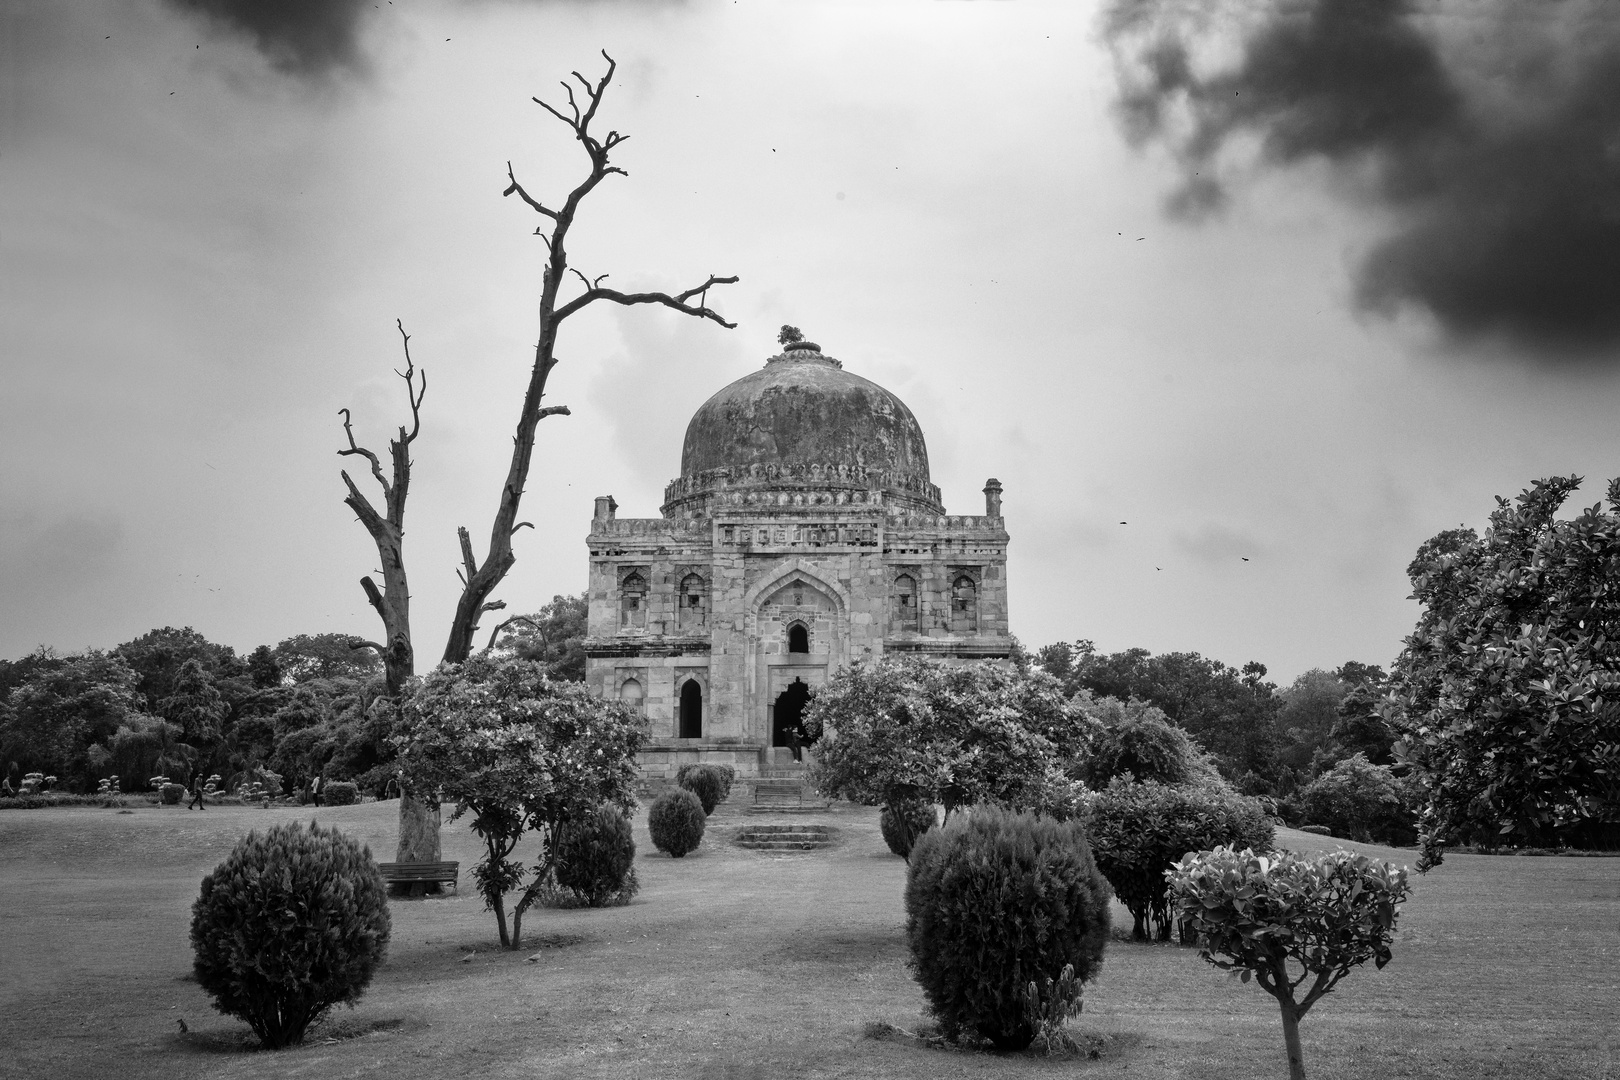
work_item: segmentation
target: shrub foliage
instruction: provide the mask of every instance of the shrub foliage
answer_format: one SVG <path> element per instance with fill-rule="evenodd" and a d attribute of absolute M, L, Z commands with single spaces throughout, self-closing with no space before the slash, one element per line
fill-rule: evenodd
<path fill-rule="evenodd" d="M 710 815 L 719 801 L 723 798 L 724 782 L 718 770 L 705 765 L 699 765 L 695 767 L 683 767 L 677 777 L 677 786 L 693 793 L 699 799 L 705 816 Z"/>
<path fill-rule="evenodd" d="M 1408 896 L 1407 870 L 1343 850 L 1308 859 L 1285 851 L 1269 857 L 1222 847 L 1188 855 L 1166 874 L 1180 915 L 1194 926 L 1203 958 L 1220 968 L 1238 972 L 1245 983 L 1253 977 L 1279 1002 L 1292 1080 L 1305 1080 L 1297 1021 L 1353 968 L 1371 959 L 1379 970 L 1389 962 L 1398 907 Z"/>
<path fill-rule="evenodd" d="M 246 1021 L 267 1048 L 299 1043 L 309 1025 L 337 1004 L 353 1004 L 361 995 L 385 956 L 390 930 L 385 884 L 368 850 L 333 829 L 287 823 L 262 834 L 252 831 L 203 882 L 193 909 L 190 933 L 196 977 L 219 1011 Z"/>
<path fill-rule="evenodd" d="M 680 766 L 675 777 L 676 785 L 685 787 L 687 777 L 695 771 L 708 770 L 714 774 L 720 786 L 720 792 L 716 802 L 724 802 L 730 795 L 736 776 L 735 767 L 728 764 L 706 763 L 695 763 Z"/>
<path fill-rule="evenodd" d="M 1150 920 L 1157 940 L 1169 940 L 1173 914 L 1164 874 L 1186 854 L 1223 845 L 1270 850 L 1275 828 L 1257 801 L 1215 786 L 1198 787 L 1116 782 L 1098 794 L 1092 804 L 1089 831 L 1095 861 L 1118 897 L 1133 915 L 1133 936 L 1138 940 L 1148 940 Z"/>
<path fill-rule="evenodd" d="M 905 900 L 913 971 L 947 1038 L 977 1036 L 1006 1051 L 1026 1048 L 1038 1032 L 1041 1015 L 1062 1014 L 1078 1002 L 1030 1001 L 1031 983 L 1038 994 L 1079 993 L 1082 984 L 1097 977 L 1109 931 L 1108 884 L 1096 869 L 1080 824 L 983 806 L 921 836 L 912 851 Z"/>
<path fill-rule="evenodd" d="M 616 806 L 604 805 L 594 813 L 566 825 L 559 830 L 556 846 L 556 882 L 570 890 L 588 906 L 599 907 L 628 900 L 636 889 L 633 872 L 635 844 L 630 823 Z"/>
<path fill-rule="evenodd" d="M 696 849 L 701 842 L 706 826 L 704 810 L 699 798 L 686 788 L 677 787 L 659 796 L 650 806 L 648 820 L 649 831 L 655 847 L 678 859 Z"/>
<path fill-rule="evenodd" d="M 936 812 L 931 804 L 918 800 L 903 800 L 896 803 L 884 805 L 880 815 L 880 826 L 883 837 L 891 852 L 908 860 L 917 839 L 936 824 Z"/>
<path fill-rule="evenodd" d="M 326 784 L 322 790 L 322 799 L 329 805 L 347 805 L 354 804 L 357 799 L 357 784 L 347 781 L 334 781 Z"/>
<path fill-rule="evenodd" d="M 1394 776 L 1390 767 L 1371 764 L 1364 755 L 1358 753 L 1339 762 L 1298 791 L 1291 800 L 1292 807 L 1304 822 L 1326 826 L 1330 834 L 1364 842 L 1408 844 L 1415 840 L 1417 813 L 1412 784 Z"/>

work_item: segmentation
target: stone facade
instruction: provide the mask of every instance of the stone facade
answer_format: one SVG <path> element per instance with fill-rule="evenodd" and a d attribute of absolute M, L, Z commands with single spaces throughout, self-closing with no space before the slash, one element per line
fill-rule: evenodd
<path fill-rule="evenodd" d="M 742 776 L 792 768 L 799 754 L 797 721 L 806 693 L 843 667 L 895 651 L 964 660 L 1005 660 L 1011 652 L 1007 613 L 1006 546 L 998 481 L 988 481 L 984 516 L 947 516 L 928 477 L 922 433 L 904 405 L 877 386 L 847 373 L 810 343 L 797 344 L 713 397 L 693 419 L 683 453 L 683 476 L 668 486 L 661 518 L 621 519 L 612 497 L 599 497 L 588 540 L 590 555 L 587 681 L 602 695 L 640 704 L 650 719 L 653 738 L 640 757 L 644 774 L 671 775 L 686 762 L 711 761 L 734 765 Z"/>

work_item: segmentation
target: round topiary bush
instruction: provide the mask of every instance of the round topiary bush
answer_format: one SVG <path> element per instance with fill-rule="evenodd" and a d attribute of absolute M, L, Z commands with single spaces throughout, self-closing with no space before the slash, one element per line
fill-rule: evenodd
<path fill-rule="evenodd" d="M 1133 938 L 1149 940 L 1149 922 L 1158 940 L 1169 940 L 1172 927 L 1172 908 L 1164 874 L 1188 853 L 1222 846 L 1266 852 L 1272 849 L 1275 828 L 1258 801 L 1222 787 L 1114 782 L 1096 796 L 1091 807 L 1088 829 L 1095 862 L 1133 917 Z"/>
<path fill-rule="evenodd" d="M 246 1021 L 267 1048 L 299 1043 L 307 1027 L 336 1004 L 353 1004 L 362 994 L 385 955 L 390 932 L 385 883 L 368 850 L 334 830 L 288 823 L 263 833 L 251 832 L 212 873 L 205 877 L 193 908 L 190 934 L 196 977 L 219 1011 Z"/>
<path fill-rule="evenodd" d="M 616 806 L 604 805 L 583 820 L 570 823 L 560 830 L 555 846 L 555 873 L 558 884 L 569 889 L 589 906 L 600 907 L 628 901 L 637 889 L 633 869 L 635 846 L 631 824 Z"/>
<path fill-rule="evenodd" d="M 1109 934 L 1109 885 L 1095 867 L 1081 824 L 983 806 L 919 837 L 912 850 L 906 891 L 907 931 L 914 974 L 947 1038 L 977 1035 L 1001 1051 L 1027 1048 L 1042 1026 L 1042 1017 L 1078 1010 L 1081 985 L 1097 975 Z M 1053 1002 L 1056 995 L 1067 995 L 1072 1000 Z"/>
<path fill-rule="evenodd" d="M 357 801 L 358 791 L 357 785 L 350 781 L 333 781 L 324 785 L 322 792 L 323 799 L 329 806 L 350 805 Z"/>
<path fill-rule="evenodd" d="M 717 769 L 703 765 L 694 768 L 684 769 L 685 775 L 677 778 L 677 786 L 693 793 L 699 799 L 705 816 L 711 814 L 714 808 L 723 797 L 722 790 L 723 782 Z"/>
<path fill-rule="evenodd" d="M 706 822 L 702 804 L 697 796 L 687 789 L 678 787 L 659 796 L 651 805 L 648 816 L 648 825 L 652 841 L 657 848 L 676 858 L 682 857 L 699 846 L 705 830 Z"/>
<path fill-rule="evenodd" d="M 933 805 L 919 800 L 908 800 L 895 804 L 884 805 L 880 815 L 880 827 L 882 835 L 891 852 L 908 860 L 917 839 L 936 824 L 936 813 Z"/>

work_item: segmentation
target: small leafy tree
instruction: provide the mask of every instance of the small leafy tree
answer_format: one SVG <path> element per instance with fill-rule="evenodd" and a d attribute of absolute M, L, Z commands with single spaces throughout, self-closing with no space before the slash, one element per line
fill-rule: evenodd
<path fill-rule="evenodd" d="M 1351 970 L 1371 959 L 1379 970 L 1389 962 L 1398 906 L 1408 897 L 1407 870 L 1344 850 L 1309 859 L 1286 851 L 1269 856 L 1219 846 L 1211 851 L 1189 853 L 1165 874 L 1181 918 L 1189 920 L 1198 935 L 1201 958 L 1248 981 L 1253 978 L 1279 1002 L 1292 1080 L 1305 1080 L 1298 1021 Z"/>
<path fill-rule="evenodd" d="M 1441 533 L 1421 546 L 1408 572 L 1423 612 L 1394 668 L 1392 689 L 1404 712 L 1395 755 L 1409 764 L 1427 793 L 1419 870 L 1439 863 L 1446 843 L 1603 846 L 1620 843 L 1620 588 L 1620 478 L 1607 487 L 1608 511 L 1596 504 L 1571 521 L 1554 517 L 1582 480 L 1573 476 L 1540 480 L 1512 501 L 1500 498 L 1483 536 L 1464 528 Z"/>
<path fill-rule="evenodd" d="M 635 755 L 647 734 L 645 718 L 624 705 L 599 699 L 581 684 L 549 680 L 538 662 L 481 652 L 459 665 L 444 664 L 427 676 L 404 708 L 404 731 L 394 739 L 407 787 L 455 804 L 452 820 L 471 812 L 473 829 L 486 844 L 485 856 L 472 873 L 488 908 L 496 913 L 501 945 L 520 948 L 522 915 L 538 899 L 554 871 L 560 829 L 594 814 L 606 803 L 628 812 L 634 809 Z M 527 831 L 539 833 L 540 851 L 527 887 L 525 865 L 510 858 Z M 513 909 L 509 934 L 504 896 L 521 887 L 525 889 Z"/>
<path fill-rule="evenodd" d="M 1083 746 L 1091 721 L 1068 704 L 1055 680 L 1041 671 L 1026 674 L 986 664 L 954 665 L 910 657 L 848 667 L 828 680 L 805 709 L 803 724 L 813 743 L 812 777 L 821 793 L 877 806 L 916 800 L 943 805 L 947 819 L 957 809 L 984 801 L 1024 809 L 1042 809 L 1066 817 L 1077 809 L 1079 785 L 1066 777 L 1061 766 Z"/>

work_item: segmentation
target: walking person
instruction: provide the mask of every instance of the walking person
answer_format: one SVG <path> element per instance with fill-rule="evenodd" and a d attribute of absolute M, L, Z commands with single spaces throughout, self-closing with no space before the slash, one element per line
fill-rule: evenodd
<path fill-rule="evenodd" d="M 318 774 L 311 780 L 311 791 L 312 801 L 315 806 L 319 807 L 321 803 L 322 777 Z"/>
<path fill-rule="evenodd" d="M 188 785 L 192 792 L 192 799 L 187 806 L 188 810 L 194 807 L 200 809 L 205 808 L 204 797 L 204 771 L 202 765 L 198 764 L 193 766 Z"/>

